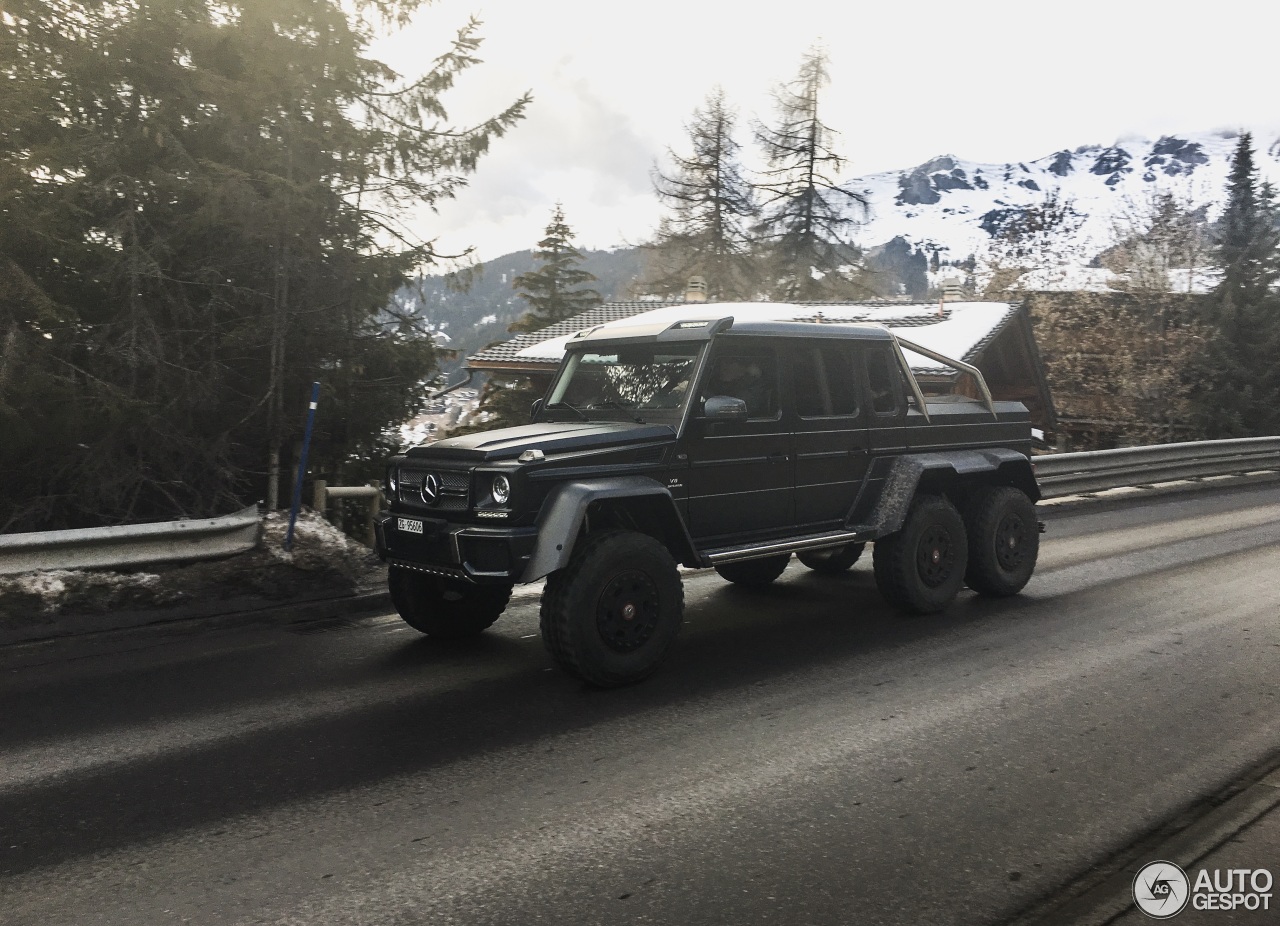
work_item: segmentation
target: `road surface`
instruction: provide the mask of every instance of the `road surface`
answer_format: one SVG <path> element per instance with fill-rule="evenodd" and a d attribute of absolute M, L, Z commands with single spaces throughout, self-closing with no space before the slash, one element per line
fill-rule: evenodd
<path fill-rule="evenodd" d="M 687 576 L 687 624 L 669 662 L 647 683 L 619 691 L 590 690 L 554 669 L 537 636 L 537 599 L 520 597 L 484 639 L 447 647 L 422 638 L 391 616 L 219 631 L 157 631 L 0 652 L 0 922 L 18 924 L 286 923 L 295 924 L 999 924 L 1280 748 L 1280 491 L 1267 487 L 1152 501 L 1148 506 L 1049 513 L 1039 571 L 1022 597 L 995 602 L 964 593 L 945 616 L 906 619 L 878 599 L 867 559 L 838 579 L 811 574 L 796 561 L 773 588 L 745 592 L 706 572 Z"/>

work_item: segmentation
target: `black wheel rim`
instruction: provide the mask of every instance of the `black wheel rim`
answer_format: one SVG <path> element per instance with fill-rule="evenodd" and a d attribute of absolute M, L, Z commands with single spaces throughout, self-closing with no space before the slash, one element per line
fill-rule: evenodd
<path fill-rule="evenodd" d="M 1001 569 L 1007 572 L 1015 572 L 1021 567 L 1025 559 L 1027 535 L 1027 528 L 1022 518 L 1015 515 L 1007 515 L 999 523 L 995 532 L 995 551 L 996 559 Z"/>
<path fill-rule="evenodd" d="M 935 524 L 927 527 L 920 539 L 917 551 L 917 567 L 920 578 L 925 585 L 931 588 L 936 588 L 945 582 L 951 574 L 955 564 L 955 551 L 950 532 L 940 525 Z"/>
<path fill-rule="evenodd" d="M 604 643 L 615 652 L 625 653 L 636 650 L 652 638 L 657 628 L 660 611 L 660 603 L 657 585 L 649 575 L 639 570 L 626 570 L 613 577 L 604 587 L 598 600 L 596 617 L 598 630 Z"/>

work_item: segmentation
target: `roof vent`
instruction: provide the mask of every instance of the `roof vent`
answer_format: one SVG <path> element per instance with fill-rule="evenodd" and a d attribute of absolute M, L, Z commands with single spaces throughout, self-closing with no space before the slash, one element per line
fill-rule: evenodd
<path fill-rule="evenodd" d="M 685 302 L 707 302 L 707 283 L 705 278 L 701 276 L 693 276 L 689 278 L 685 295 Z"/>

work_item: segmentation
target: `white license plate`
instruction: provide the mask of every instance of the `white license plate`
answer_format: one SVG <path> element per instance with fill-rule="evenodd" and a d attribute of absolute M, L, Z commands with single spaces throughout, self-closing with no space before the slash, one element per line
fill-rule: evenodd
<path fill-rule="evenodd" d="M 424 526 L 421 520 L 406 518 L 397 518 L 397 529 L 402 532 L 419 534 L 423 534 L 424 530 Z"/>

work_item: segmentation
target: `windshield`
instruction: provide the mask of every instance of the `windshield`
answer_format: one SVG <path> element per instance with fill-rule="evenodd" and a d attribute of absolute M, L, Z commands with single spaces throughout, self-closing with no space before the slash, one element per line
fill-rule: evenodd
<path fill-rule="evenodd" d="M 640 421 L 678 417 L 687 397 L 700 349 L 699 345 L 648 345 L 615 349 L 609 352 L 573 351 L 551 390 L 545 409 L 583 418 L 614 419 L 624 417 Z"/>

